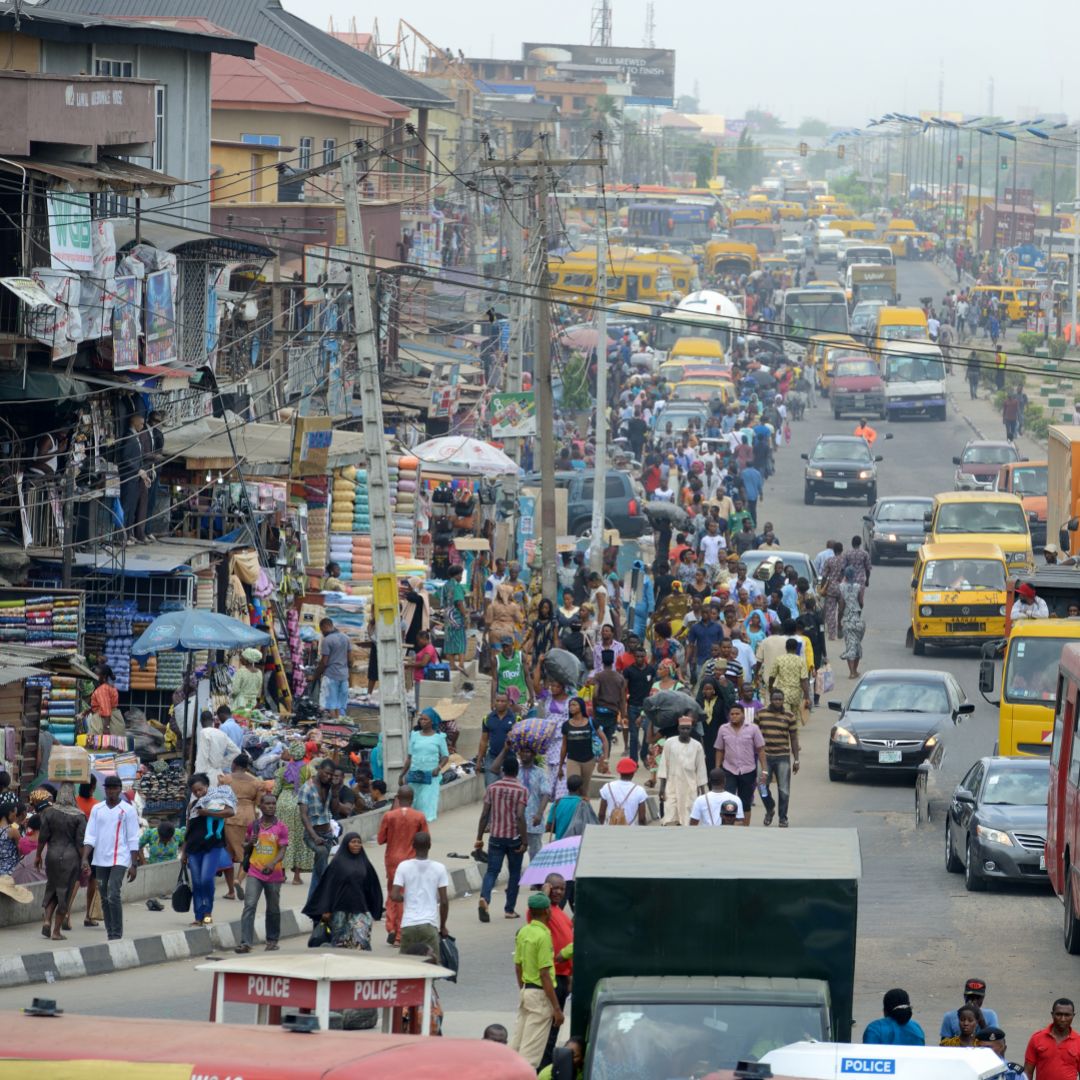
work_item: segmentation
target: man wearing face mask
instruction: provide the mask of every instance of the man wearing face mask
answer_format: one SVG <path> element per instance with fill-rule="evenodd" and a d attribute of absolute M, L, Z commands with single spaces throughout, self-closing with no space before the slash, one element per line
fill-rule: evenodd
<path fill-rule="evenodd" d="M 659 763 L 657 775 L 660 782 L 659 797 L 665 809 L 662 825 L 689 825 L 691 812 L 696 798 L 705 792 L 707 785 L 707 774 L 704 751 L 700 742 L 692 738 L 693 719 L 689 716 L 681 716 L 678 721 L 678 736 L 676 740 L 667 739 Z"/>

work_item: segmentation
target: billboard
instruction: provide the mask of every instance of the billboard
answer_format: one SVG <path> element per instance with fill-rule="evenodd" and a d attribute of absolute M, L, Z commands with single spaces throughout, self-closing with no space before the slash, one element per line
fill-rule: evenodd
<path fill-rule="evenodd" d="M 631 105 L 671 106 L 674 102 L 675 68 L 675 50 L 536 43 L 524 43 L 523 59 L 553 68 L 556 73 L 561 70 L 572 71 L 578 77 L 591 72 L 596 78 L 629 83 L 630 93 L 625 102 Z"/>

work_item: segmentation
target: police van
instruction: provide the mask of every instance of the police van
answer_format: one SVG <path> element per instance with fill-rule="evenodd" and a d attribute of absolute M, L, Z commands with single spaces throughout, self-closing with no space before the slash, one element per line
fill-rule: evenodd
<path fill-rule="evenodd" d="M 1009 1077 L 1006 1063 L 990 1048 L 927 1047 L 799 1042 L 770 1051 L 760 1059 L 769 1065 L 773 1074 L 820 1080 L 855 1080 L 860 1077 L 891 1077 L 897 1080 L 993 1080 Z"/>

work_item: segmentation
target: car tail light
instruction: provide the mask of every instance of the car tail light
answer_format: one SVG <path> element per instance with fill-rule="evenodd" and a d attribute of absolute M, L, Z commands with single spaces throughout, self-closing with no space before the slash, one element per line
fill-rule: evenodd
<path fill-rule="evenodd" d="M 637 500 L 633 499 L 630 499 L 628 505 L 628 514 L 631 516 L 636 516 L 638 513 L 638 507 Z"/>

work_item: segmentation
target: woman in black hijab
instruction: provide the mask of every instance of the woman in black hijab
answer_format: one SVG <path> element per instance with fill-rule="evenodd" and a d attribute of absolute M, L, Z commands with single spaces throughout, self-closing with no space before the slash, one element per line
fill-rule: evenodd
<path fill-rule="evenodd" d="M 339 849 L 302 912 L 317 923 L 321 921 L 330 927 L 332 946 L 370 951 L 372 923 L 383 917 L 383 894 L 378 875 L 366 855 L 360 835 L 353 832 L 342 837 Z"/>

